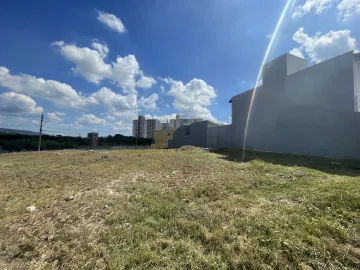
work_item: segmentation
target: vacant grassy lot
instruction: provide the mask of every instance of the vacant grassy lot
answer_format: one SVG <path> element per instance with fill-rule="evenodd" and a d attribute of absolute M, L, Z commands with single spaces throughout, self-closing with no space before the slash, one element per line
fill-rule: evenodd
<path fill-rule="evenodd" d="M 236 151 L 211 153 L 196 149 L 186 151 L 164 150 L 133 150 L 89 152 L 85 151 L 66 151 L 34 153 L 15 153 L 0 155 L 0 269 L 360 269 L 360 162 L 275 154 L 248 152 L 245 162 L 241 162 L 241 153 Z M 108 153 L 108 158 L 101 157 Z"/>

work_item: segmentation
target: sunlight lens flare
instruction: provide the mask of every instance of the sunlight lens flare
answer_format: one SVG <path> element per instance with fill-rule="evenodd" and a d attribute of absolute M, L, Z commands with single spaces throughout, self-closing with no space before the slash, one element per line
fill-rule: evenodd
<path fill-rule="evenodd" d="M 262 61 L 253 92 L 251 99 L 245 127 L 243 145 L 242 160 L 244 160 L 245 154 L 247 136 L 249 121 L 250 121 L 251 113 L 252 108 L 258 86 L 260 81 L 262 77 L 262 73 L 263 67 L 265 64 L 268 58 L 270 52 L 272 48 L 277 35 L 286 15 L 292 8 L 295 4 L 297 0 L 287 0 L 287 1 L 283 9 L 276 26 L 269 43 Z"/>

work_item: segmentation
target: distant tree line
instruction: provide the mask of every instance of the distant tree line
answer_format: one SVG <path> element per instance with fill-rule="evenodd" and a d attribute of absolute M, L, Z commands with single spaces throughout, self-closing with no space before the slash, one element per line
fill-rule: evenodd
<path fill-rule="evenodd" d="M 4 150 L 13 151 L 19 151 L 23 150 L 32 151 L 36 151 L 38 148 L 38 136 L 31 135 L 15 134 L 0 134 L 0 145 Z M 91 145 L 87 138 L 80 137 L 76 137 L 57 135 L 56 136 L 50 135 L 43 135 L 42 138 L 41 150 L 73 149 L 83 147 Z M 131 136 L 125 136 L 117 134 L 113 136 L 110 135 L 106 137 L 99 137 L 99 145 L 102 146 L 131 145 L 136 145 L 136 138 Z M 150 139 L 137 138 L 137 145 L 150 145 L 153 141 Z"/>
<path fill-rule="evenodd" d="M 132 136 L 126 136 L 119 134 L 117 134 L 113 136 L 110 135 L 106 137 L 99 137 L 99 144 L 102 145 L 107 145 L 111 146 L 120 145 L 135 145 L 136 143 L 136 138 Z M 140 145 L 152 145 L 150 144 L 154 141 L 152 139 L 138 138 L 137 139 L 137 144 Z"/>

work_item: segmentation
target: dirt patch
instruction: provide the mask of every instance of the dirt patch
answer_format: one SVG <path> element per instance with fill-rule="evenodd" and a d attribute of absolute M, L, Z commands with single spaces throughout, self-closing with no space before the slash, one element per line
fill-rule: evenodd
<path fill-rule="evenodd" d="M 204 152 L 202 148 L 188 145 L 185 145 L 175 151 L 182 151 L 197 152 Z"/>

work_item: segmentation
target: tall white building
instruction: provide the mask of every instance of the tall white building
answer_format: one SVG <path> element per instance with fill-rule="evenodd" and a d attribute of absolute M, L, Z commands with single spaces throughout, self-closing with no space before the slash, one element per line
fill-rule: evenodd
<path fill-rule="evenodd" d="M 134 137 L 143 138 L 147 138 L 151 139 L 154 137 L 153 132 L 154 134 L 154 130 L 160 130 L 161 128 L 161 124 L 159 120 L 153 119 L 147 119 L 146 120 L 144 116 L 139 116 L 137 120 L 133 120 L 133 131 L 132 133 Z"/>

